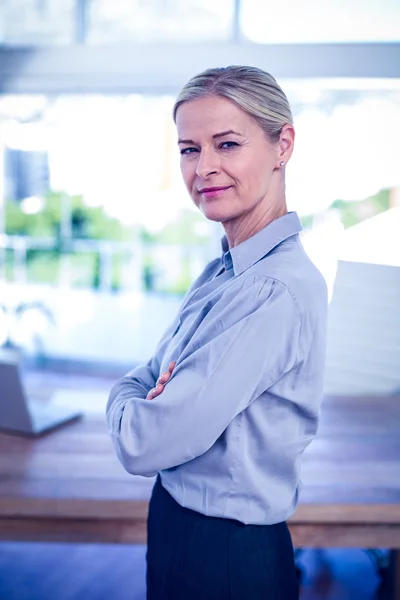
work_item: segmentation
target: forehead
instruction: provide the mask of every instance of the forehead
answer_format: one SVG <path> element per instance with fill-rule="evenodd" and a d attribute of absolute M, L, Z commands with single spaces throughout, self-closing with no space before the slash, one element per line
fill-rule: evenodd
<path fill-rule="evenodd" d="M 234 130 L 244 134 L 253 128 L 258 127 L 254 120 L 244 111 L 238 107 L 235 103 L 225 98 L 218 96 L 212 96 L 184 102 L 178 109 L 176 117 L 176 124 L 178 132 L 180 138 L 185 137 L 192 137 L 196 134 L 214 134 L 223 131 Z"/>

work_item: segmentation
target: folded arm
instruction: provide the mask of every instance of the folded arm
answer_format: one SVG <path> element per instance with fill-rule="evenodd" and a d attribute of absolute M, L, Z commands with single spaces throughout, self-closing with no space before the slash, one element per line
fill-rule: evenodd
<path fill-rule="evenodd" d="M 257 278 L 249 286 L 233 297 L 223 309 L 203 322 L 185 348 L 162 394 L 151 401 L 146 400 L 146 394 L 138 394 L 138 386 L 129 376 L 124 378 L 112 388 L 107 409 L 108 421 L 117 453 L 122 464 L 130 473 L 152 476 L 161 470 L 184 463 L 206 452 L 224 431 L 234 417 L 294 366 L 298 357 L 298 342 L 301 325 L 299 313 L 291 295 L 281 283 L 271 279 Z"/>

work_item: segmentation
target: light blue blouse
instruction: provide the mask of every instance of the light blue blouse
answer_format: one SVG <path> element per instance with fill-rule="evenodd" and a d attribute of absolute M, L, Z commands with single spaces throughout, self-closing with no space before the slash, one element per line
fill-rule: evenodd
<path fill-rule="evenodd" d="M 134 369 L 112 387 L 107 407 L 107 420 L 118 457 L 127 472 L 151 477 L 160 472 L 162 484 L 180 505 L 207 515 L 235 519 L 247 524 L 270 524 L 286 520 L 296 509 L 300 482 L 299 472 L 302 453 L 316 433 L 322 396 L 327 314 L 327 292 L 324 279 L 305 253 L 299 238 L 301 227 L 297 214 L 292 212 L 274 221 L 250 238 L 230 250 L 225 237 L 222 241 L 223 255 L 210 263 L 190 289 L 175 320 L 162 338 L 152 359 L 146 364 Z M 151 401 L 144 399 L 171 361 L 176 361 L 176 367 L 162 394 Z"/>

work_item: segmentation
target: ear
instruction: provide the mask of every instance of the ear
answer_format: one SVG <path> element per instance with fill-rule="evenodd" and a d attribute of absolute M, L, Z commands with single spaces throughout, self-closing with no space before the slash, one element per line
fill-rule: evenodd
<path fill-rule="evenodd" d="M 288 123 L 283 126 L 280 136 L 278 144 L 278 165 L 282 162 L 286 165 L 290 158 L 292 154 L 294 146 L 295 134 L 294 126 Z"/>

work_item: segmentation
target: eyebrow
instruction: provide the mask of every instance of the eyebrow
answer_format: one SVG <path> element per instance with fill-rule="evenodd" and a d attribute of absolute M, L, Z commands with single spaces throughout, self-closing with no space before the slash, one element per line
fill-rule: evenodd
<path fill-rule="evenodd" d="M 218 133 L 214 134 L 211 138 L 216 139 L 229 135 L 233 135 L 232 134 L 237 136 L 244 137 L 243 135 L 239 133 L 232 130 L 228 130 Z M 188 139 L 179 139 L 177 144 L 194 144 L 196 143 L 192 140 Z"/>

